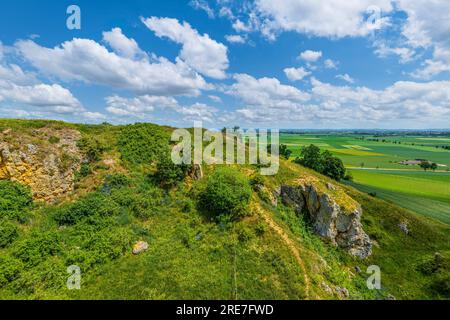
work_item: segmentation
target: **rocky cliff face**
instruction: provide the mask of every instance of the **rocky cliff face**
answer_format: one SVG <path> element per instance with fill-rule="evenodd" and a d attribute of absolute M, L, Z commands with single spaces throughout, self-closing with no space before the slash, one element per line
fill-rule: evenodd
<path fill-rule="evenodd" d="M 48 202 L 52 202 L 64 196 L 73 190 L 74 180 L 74 174 L 79 168 L 81 161 L 81 155 L 76 144 L 80 138 L 80 134 L 77 130 L 65 129 L 58 130 L 46 128 L 33 130 L 31 134 L 19 132 L 13 132 L 10 128 L 0 133 L 0 179 L 7 179 L 19 182 L 30 187 L 36 200 L 43 200 Z"/>
<path fill-rule="evenodd" d="M 325 239 L 336 245 L 345 249 L 351 254 L 362 258 L 366 258 L 371 254 L 372 244 L 368 236 L 362 228 L 360 220 L 362 212 L 361 206 L 356 203 L 352 203 L 346 206 L 340 204 L 327 192 L 321 191 L 312 183 L 307 182 L 292 186 L 285 185 L 280 188 L 279 193 L 283 202 L 287 205 L 293 206 L 298 214 L 308 214 L 311 219 L 315 232 Z M 336 191 L 333 185 L 327 183 L 327 187 L 331 193 Z"/>

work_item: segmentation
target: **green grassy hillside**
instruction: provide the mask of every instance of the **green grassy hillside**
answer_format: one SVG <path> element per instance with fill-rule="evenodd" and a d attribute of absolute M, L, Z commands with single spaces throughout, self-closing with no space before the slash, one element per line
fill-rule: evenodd
<path fill-rule="evenodd" d="M 204 178 L 196 182 L 184 173 L 190 169 L 173 168 L 167 161 L 170 129 L 148 124 L 125 126 L 100 125 L 96 126 L 70 125 L 58 122 L 0 120 L 0 131 L 10 128 L 24 135 L 32 135 L 35 128 L 48 127 L 60 130 L 69 127 L 79 130 L 83 136 L 79 146 L 87 159 L 77 172 L 75 190 L 72 195 L 53 204 L 31 201 L 30 190 L 14 182 L 0 181 L 0 299 L 346 299 L 383 299 L 392 295 L 399 299 L 445 299 L 449 297 L 450 230 L 448 225 L 414 215 L 394 205 L 366 195 L 349 186 L 341 186 L 354 199 L 361 203 L 364 211 L 362 221 L 365 230 L 375 242 L 372 256 L 363 262 L 344 251 L 327 244 L 314 234 L 306 218 L 296 214 L 292 208 L 273 204 L 271 190 L 299 178 L 313 178 L 325 182 L 330 180 L 289 161 L 282 161 L 279 173 L 272 177 L 260 177 L 256 166 L 235 166 L 225 169 L 214 166 L 204 166 Z M 366 285 L 366 267 L 379 264 L 382 274 L 382 290 L 369 290 Z M 82 271 L 81 290 L 68 290 L 66 285 L 68 274 L 66 270 L 69 265 L 78 265 Z M 205 190 L 215 190 L 222 201 L 205 209 Z M 132 255 L 132 246 L 138 240 L 147 241 L 150 249 L 138 255 Z M 225 193 L 239 185 L 238 198 Z M 264 185 L 247 193 L 255 180 Z M 402 223 L 407 224 L 410 231 L 407 235 L 398 226 Z M 339 288 L 347 288 L 348 297 L 339 293 Z M 224 183 L 227 189 L 210 181 Z"/>

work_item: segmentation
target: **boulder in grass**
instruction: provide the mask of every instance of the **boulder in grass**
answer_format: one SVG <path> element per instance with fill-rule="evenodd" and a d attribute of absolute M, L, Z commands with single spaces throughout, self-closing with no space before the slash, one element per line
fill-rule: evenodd
<path fill-rule="evenodd" d="M 137 255 L 147 250 L 148 250 L 149 246 L 147 242 L 143 241 L 138 241 L 133 247 L 133 254 Z"/>

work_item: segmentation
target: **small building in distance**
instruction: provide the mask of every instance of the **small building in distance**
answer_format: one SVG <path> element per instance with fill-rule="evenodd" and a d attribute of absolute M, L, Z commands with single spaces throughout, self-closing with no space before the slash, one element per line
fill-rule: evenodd
<path fill-rule="evenodd" d="M 408 160 L 400 161 L 399 164 L 406 165 L 419 165 L 424 162 L 432 163 L 430 161 L 423 159 L 415 159 L 413 160 Z"/>

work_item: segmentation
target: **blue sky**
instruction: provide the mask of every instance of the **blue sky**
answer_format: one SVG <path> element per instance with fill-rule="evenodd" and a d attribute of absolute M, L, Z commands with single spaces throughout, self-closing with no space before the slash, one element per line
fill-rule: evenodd
<path fill-rule="evenodd" d="M 234 125 L 246 127 L 289 128 L 449 128 L 450 114 L 450 4 L 444 0 L 436 0 L 431 5 L 419 0 L 361 0 L 357 1 L 269 0 L 241 1 L 226 0 L 158 1 L 20 1 L 1 1 L 0 10 L 0 117 L 46 118 L 93 123 L 101 122 L 124 123 L 147 121 L 178 126 L 192 126 L 194 121 L 203 121 L 205 126 L 216 128 Z M 73 4 L 80 8 L 81 30 L 69 30 L 66 25 L 68 6 Z"/>

